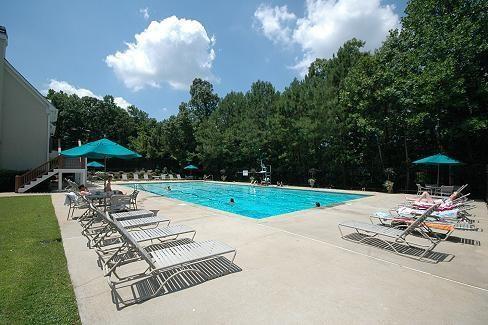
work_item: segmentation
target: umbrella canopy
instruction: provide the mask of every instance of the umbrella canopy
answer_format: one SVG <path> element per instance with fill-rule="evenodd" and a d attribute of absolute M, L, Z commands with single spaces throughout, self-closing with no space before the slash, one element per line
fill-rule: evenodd
<path fill-rule="evenodd" d="M 440 165 L 460 165 L 463 163 L 462 162 L 447 156 L 439 153 L 439 154 L 434 155 L 417 160 L 412 163 L 416 164 L 433 165 L 437 165 L 437 185 L 439 185 L 440 173 Z M 449 176 L 449 178 L 449 184 L 451 181 Z"/>
<path fill-rule="evenodd" d="M 458 165 L 462 164 L 462 162 L 442 154 L 437 154 L 431 156 L 420 159 L 413 162 L 415 164 L 436 165 Z"/>
<path fill-rule="evenodd" d="M 61 152 L 61 155 L 68 157 L 84 157 L 96 159 L 116 158 L 125 159 L 130 159 L 143 157 L 141 155 L 122 146 L 105 138 L 102 139 L 88 143 L 84 145 L 65 150 Z"/>
<path fill-rule="evenodd" d="M 88 162 L 87 167 L 99 168 L 101 168 L 105 167 L 105 165 L 100 163 L 96 161 L 93 161 L 89 163 Z"/>
<path fill-rule="evenodd" d="M 185 167 L 183 168 L 186 170 L 198 170 L 198 167 L 195 166 L 191 164 L 189 165 L 188 165 Z"/>

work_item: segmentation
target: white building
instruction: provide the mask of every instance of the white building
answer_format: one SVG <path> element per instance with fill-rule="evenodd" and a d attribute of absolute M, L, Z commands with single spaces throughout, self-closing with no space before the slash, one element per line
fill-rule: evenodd
<path fill-rule="evenodd" d="M 78 172 L 85 167 L 75 162 L 80 160 L 63 161 L 57 157 L 50 161 L 51 147 L 52 143 L 51 138 L 54 134 L 58 111 L 48 100 L 25 79 L 7 60 L 5 56 L 8 43 L 8 37 L 5 27 L 0 26 L 0 169 L 18 171 L 30 171 L 23 175 L 19 175 L 16 179 L 16 191 L 23 192 L 56 174 L 62 175 L 58 169 L 62 169 L 66 166 Z"/>

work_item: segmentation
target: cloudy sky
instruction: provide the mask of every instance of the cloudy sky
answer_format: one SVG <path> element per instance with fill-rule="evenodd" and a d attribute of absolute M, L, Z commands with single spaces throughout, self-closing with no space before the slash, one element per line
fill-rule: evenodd
<path fill-rule="evenodd" d="M 9 37 L 7 58 L 35 87 L 44 92 L 50 88 L 84 96 L 102 97 L 110 93 L 121 107 L 133 104 L 159 119 L 175 113 L 180 102 L 189 100 L 188 86 L 195 77 L 210 80 L 221 97 L 232 90 L 247 91 L 254 80 L 271 81 L 279 91 L 287 86 L 293 78 L 301 78 L 312 60 L 318 57 L 331 57 L 343 42 L 353 37 L 366 41 L 366 49 L 371 50 L 379 46 L 390 29 L 399 27 L 407 0 L 283 0 L 263 1 L 258 0 L 236 1 L 224 0 L 202 1 L 198 0 L 160 1 L 101 1 L 93 0 L 77 1 L 51 0 L 46 2 L 17 0 L 3 3 L 0 12 L 0 25 L 6 26 Z"/>

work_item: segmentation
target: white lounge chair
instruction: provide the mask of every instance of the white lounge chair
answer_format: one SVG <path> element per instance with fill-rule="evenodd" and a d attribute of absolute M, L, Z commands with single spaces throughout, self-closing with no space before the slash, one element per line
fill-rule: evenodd
<path fill-rule="evenodd" d="M 179 180 L 181 180 L 182 179 L 180 174 L 176 174 L 176 178 Z"/>
<path fill-rule="evenodd" d="M 133 173 L 133 179 L 134 181 L 138 181 L 139 179 L 139 175 L 137 173 Z"/>
<path fill-rule="evenodd" d="M 397 248 L 397 244 L 403 244 L 409 247 L 415 247 L 424 251 L 417 256 L 417 260 L 422 260 L 428 253 L 432 251 L 441 240 L 438 238 L 429 237 L 430 229 L 424 225 L 424 221 L 427 219 L 437 206 L 433 206 L 403 230 L 393 227 L 387 227 L 380 225 L 356 221 L 349 221 L 343 222 L 338 225 L 339 230 L 343 239 L 363 244 L 367 242 L 381 241 L 383 247 L 387 247 L 396 254 L 412 257 L 411 255 L 407 254 L 401 249 Z M 426 240 L 428 245 L 419 244 L 418 241 L 410 241 L 409 238 L 415 232 L 419 233 L 422 239 Z M 342 228 L 354 229 L 355 233 L 344 236 Z M 394 241 L 393 242 L 382 239 L 382 236 Z M 414 239 L 419 239 L 415 235 Z"/>
<path fill-rule="evenodd" d="M 120 232 L 112 220 L 116 220 L 116 214 L 111 215 L 103 212 L 91 205 L 90 210 L 101 220 L 105 222 L 105 228 L 90 240 L 89 247 L 95 248 L 102 268 L 109 263 L 111 267 L 115 264 L 127 263 L 138 259 L 137 255 L 127 250 L 127 243 L 123 241 Z M 181 225 L 168 226 L 160 228 L 158 227 L 154 228 L 131 231 L 131 236 L 139 243 L 144 243 L 149 241 L 152 246 L 155 242 L 161 243 L 178 240 L 180 235 L 189 235 L 192 242 L 197 231 L 187 226 Z M 124 213 L 118 213 L 120 218 L 124 214 L 131 214 L 134 218 L 134 211 Z M 141 211 L 141 213 L 152 213 L 149 211 Z"/>
<path fill-rule="evenodd" d="M 184 225 L 168 225 L 164 227 L 158 227 L 146 229 L 140 229 L 131 231 L 128 229 L 131 235 L 136 241 L 140 243 L 148 241 L 158 240 L 160 242 L 177 239 L 179 235 L 188 234 L 192 234 L 191 239 L 192 241 L 196 233 L 194 229 Z M 92 208 L 105 222 L 107 226 L 103 235 L 96 240 L 91 247 L 100 248 L 100 243 L 109 236 L 113 238 L 114 233 L 120 232 L 119 231 L 115 224 L 116 223 L 122 228 L 124 219 L 120 220 L 118 219 L 123 217 L 124 214 L 129 214 L 132 216 L 127 220 L 133 219 L 137 220 L 136 214 L 132 212 L 111 214 L 105 213 L 95 208 Z M 145 210 L 140 211 L 140 215 L 145 215 L 152 212 Z"/>
<path fill-rule="evenodd" d="M 156 216 L 153 212 L 145 210 L 138 210 L 136 211 L 118 212 L 109 215 L 115 218 L 120 218 L 119 222 L 121 226 L 129 230 L 136 230 L 153 229 L 159 227 L 160 224 L 165 224 L 169 227 L 170 221 L 168 218 Z M 106 214 L 95 208 L 93 204 L 89 204 L 89 210 L 93 216 L 88 225 L 87 223 L 83 228 L 82 234 L 86 236 L 88 240 L 88 247 L 92 247 L 113 233 L 113 227 L 111 222 L 106 218 Z M 127 215 L 131 215 L 128 218 Z"/>
<path fill-rule="evenodd" d="M 149 252 L 139 244 L 135 238 L 127 230 L 122 227 L 115 220 L 115 224 L 127 243 L 148 265 L 145 271 L 139 274 L 127 277 L 132 280 L 138 277 L 156 276 L 162 281 L 156 281 L 155 286 L 151 291 L 144 299 L 149 299 L 160 294 L 170 280 L 179 275 L 186 272 L 195 273 L 199 273 L 202 277 L 206 278 L 205 273 L 192 266 L 196 264 L 207 260 L 211 260 L 227 254 L 233 254 L 227 269 L 229 273 L 237 253 L 235 249 L 222 242 L 212 240 L 208 240 L 200 242 L 193 242 L 186 244 L 174 246 Z M 118 301 L 117 286 L 120 283 L 126 283 L 127 278 L 121 278 L 117 273 L 119 265 L 116 264 L 112 266 L 106 263 L 105 268 L 106 276 L 113 293 L 113 297 L 117 299 L 116 303 L 124 301 Z M 170 273 L 165 271 L 175 271 Z"/>
<path fill-rule="evenodd" d="M 149 176 L 148 173 L 144 173 L 143 177 L 145 181 L 146 180 L 149 180 Z"/>
<path fill-rule="evenodd" d="M 124 173 L 121 175 L 122 181 L 128 181 L 128 177 L 127 174 Z"/>

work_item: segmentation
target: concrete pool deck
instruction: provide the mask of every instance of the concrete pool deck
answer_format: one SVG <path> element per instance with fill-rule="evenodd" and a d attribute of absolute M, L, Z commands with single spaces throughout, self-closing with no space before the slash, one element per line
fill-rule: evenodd
<path fill-rule="evenodd" d="M 173 224 L 185 224 L 198 230 L 195 240 L 216 239 L 237 248 L 236 265 L 242 270 L 118 310 L 113 302 L 108 284 L 96 262 L 97 254 L 86 247 L 86 239 L 80 233 L 80 225 L 75 220 L 66 221 L 67 209 L 63 204 L 64 193 L 52 194 L 52 199 L 60 226 L 70 274 L 76 295 L 82 322 L 86 324 L 141 324 L 162 323 L 177 324 L 320 323 L 445 323 L 486 324 L 488 320 L 488 267 L 488 232 L 454 231 L 451 240 L 440 243 L 434 251 L 454 255 L 454 259 L 436 264 L 421 262 L 372 247 L 357 244 L 341 239 L 337 226 L 339 222 L 347 220 L 361 220 L 369 222 L 369 215 L 378 210 L 393 207 L 404 200 L 403 194 L 366 193 L 374 195 L 336 206 L 306 210 L 260 220 L 243 217 L 141 192 L 138 200 L 140 208 L 159 209 L 161 215 L 170 217 Z M 479 202 L 473 212 L 480 228 L 488 229 L 488 215 L 485 203 Z M 113 186 L 127 192 L 127 187 Z"/>

